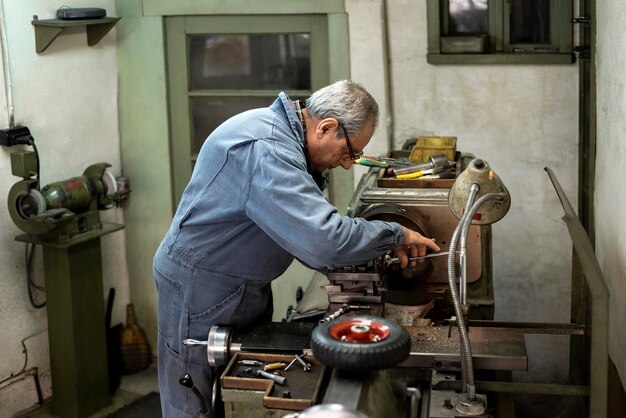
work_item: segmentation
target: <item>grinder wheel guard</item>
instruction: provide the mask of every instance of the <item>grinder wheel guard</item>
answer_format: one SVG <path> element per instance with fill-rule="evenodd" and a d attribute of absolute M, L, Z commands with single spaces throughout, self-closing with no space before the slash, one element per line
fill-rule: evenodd
<path fill-rule="evenodd" d="M 338 319 L 318 325 L 311 334 L 311 347 L 315 358 L 327 366 L 339 370 L 357 372 L 373 371 L 394 366 L 406 359 L 410 352 L 410 337 L 407 331 L 397 323 L 379 317 L 369 316 L 353 316 Z"/>

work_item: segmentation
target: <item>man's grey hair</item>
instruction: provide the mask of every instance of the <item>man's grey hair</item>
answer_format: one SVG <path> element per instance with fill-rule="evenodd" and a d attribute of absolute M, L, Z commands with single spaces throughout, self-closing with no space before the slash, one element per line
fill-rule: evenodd
<path fill-rule="evenodd" d="M 362 130 L 371 119 L 373 123 L 373 127 L 376 128 L 378 122 L 379 110 L 378 105 L 374 98 L 368 93 L 366 89 L 359 84 L 349 80 L 341 80 L 320 89 L 313 93 L 306 101 L 306 107 L 310 115 L 315 118 L 335 118 L 346 130 L 351 135 L 356 135 Z M 337 136 L 344 135 L 340 129 Z"/>

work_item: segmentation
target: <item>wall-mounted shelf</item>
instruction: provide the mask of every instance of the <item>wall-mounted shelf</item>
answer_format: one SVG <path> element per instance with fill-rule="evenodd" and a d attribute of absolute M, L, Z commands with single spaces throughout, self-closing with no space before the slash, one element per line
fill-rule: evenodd
<path fill-rule="evenodd" d="M 77 20 L 64 20 L 56 19 L 40 20 L 36 19 L 31 22 L 35 30 L 36 52 L 40 53 L 44 52 L 57 36 L 64 32 L 67 28 L 85 26 L 87 35 L 87 42 L 89 46 L 96 45 L 112 28 L 121 18 L 119 17 L 104 17 L 99 19 Z"/>

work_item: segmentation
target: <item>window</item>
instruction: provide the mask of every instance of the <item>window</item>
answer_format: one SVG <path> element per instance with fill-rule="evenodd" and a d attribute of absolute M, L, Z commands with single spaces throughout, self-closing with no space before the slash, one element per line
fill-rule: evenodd
<path fill-rule="evenodd" d="M 190 77 L 190 104 L 193 142 L 192 153 L 197 155 L 202 144 L 210 132 L 231 116 L 249 109 L 269 106 L 278 91 L 311 91 L 310 60 L 310 37 L 308 33 L 287 33 L 283 34 L 211 34 L 192 35 L 188 37 Z M 226 92 L 230 89 L 234 93 L 244 92 L 244 96 L 216 96 L 205 93 L 212 91 Z M 250 97 L 245 93 L 252 90 L 265 90 L 269 93 L 263 97 Z"/>
<path fill-rule="evenodd" d="M 573 63 L 572 44 L 573 35 L 572 12 L 572 0 L 427 0 L 428 14 L 428 62 L 433 64 L 516 63 L 556 64 L 557 63 Z"/>
<path fill-rule="evenodd" d="M 327 20 L 324 15 L 238 16 L 215 16 L 168 17 L 166 21 L 170 112 L 172 124 L 171 141 L 173 177 L 175 196 L 177 201 L 189 179 L 200 148 L 210 133 L 226 119 L 245 110 L 269 106 L 280 91 L 286 91 L 292 99 L 303 99 L 328 82 L 329 56 Z"/>

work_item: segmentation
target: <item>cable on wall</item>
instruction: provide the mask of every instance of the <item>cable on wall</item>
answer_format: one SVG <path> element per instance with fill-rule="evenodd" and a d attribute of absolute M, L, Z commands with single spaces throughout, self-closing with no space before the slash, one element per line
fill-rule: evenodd
<path fill-rule="evenodd" d="M 29 300 L 32 306 L 37 309 L 40 309 L 46 306 L 47 300 L 40 303 L 36 303 L 33 293 L 33 288 L 41 292 L 45 292 L 45 287 L 38 285 L 33 281 L 32 274 L 32 267 L 36 244 L 32 243 L 26 243 L 25 255 L 26 263 L 26 277 Z"/>
<path fill-rule="evenodd" d="M 39 379 L 38 367 L 32 367 L 27 369 L 28 359 L 28 352 L 25 341 L 47 331 L 46 329 L 35 334 L 28 336 L 21 340 L 21 344 L 23 348 L 24 358 L 24 363 L 20 371 L 16 373 L 12 373 L 7 377 L 1 380 L 0 381 L 0 390 L 1 390 L 13 384 L 32 376 L 35 384 L 39 405 L 43 404 L 44 400 Z"/>

